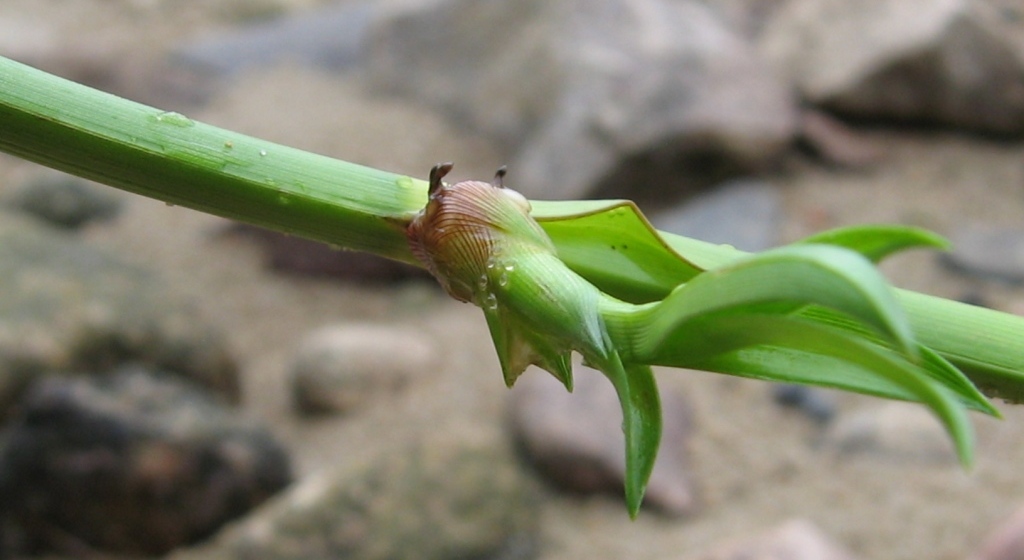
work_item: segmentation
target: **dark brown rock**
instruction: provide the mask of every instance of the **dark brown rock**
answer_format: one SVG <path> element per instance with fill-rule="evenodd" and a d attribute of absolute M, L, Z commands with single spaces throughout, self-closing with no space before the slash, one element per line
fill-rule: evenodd
<path fill-rule="evenodd" d="M 238 233 L 256 241 L 264 249 L 267 264 L 271 269 L 289 273 L 312 276 L 326 276 L 359 283 L 374 284 L 396 282 L 412 278 L 429 278 L 429 274 L 420 268 L 367 253 L 340 250 L 319 242 L 292 236 L 246 224 L 236 224 L 229 230 L 229 234 Z"/>
<path fill-rule="evenodd" d="M 227 348 L 224 336 L 205 320 L 197 308 L 178 295 L 152 271 L 125 263 L 117 256 L 88 245 L 72 235 L 42 225 L 37 221 L 11 212 L 0 212 L 0 417 L 33 379 L 54 371 L 107 371 L 127 362 L 143 362 L 191 380 L 234 400 L 239 396 L 238 368 Z"/>
<path fill-rule="evenodd" d="M 237 524 L 229 528 L 209 544 L 174 556 L 174 560 L 271 560 L 325 558 L 343 558 L 347 560 L 432 560 L 477 559 L 526 560 L 536 557 L 539 523 L 536 488 L 517 465 L 513 455 L 502 444 L 447 436 L 394 446 L 386 451 L 311 475 Z"/>
<path fill-rule="evenodd" d="M 0 453 L 0 524 L 4 549 L 13 554 L 56 553 L 75 556 L 101 552 L 153 556 L 209 536 L 224 523 L 246 512 L 291 482 L 289 461 L 283 449 L 264 431 L 251 426 L 198 389 L 172 378 L 138 369 L 128 369 L 103 377 L 43 380 L 32 389 L 21 404 Z"/>

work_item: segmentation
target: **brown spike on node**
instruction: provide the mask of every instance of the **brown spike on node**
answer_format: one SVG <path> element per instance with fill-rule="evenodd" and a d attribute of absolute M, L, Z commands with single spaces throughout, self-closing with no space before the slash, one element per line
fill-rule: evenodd
<path fill-rule="evenodd" d="M 442 179 L 450 172 L 453 167 L 453 163 L 451 162 L 437 163 L 431 170 L 429 176 L 428 196 L 434 194 L 442 185 Z"/>
<path fill-rule="evenodd" d="M 493 180 L 492 185 L 499 188 L 504 188 L 503 180 L 507 172 L 507 166 L 503 165 L 497 169 Z"/>

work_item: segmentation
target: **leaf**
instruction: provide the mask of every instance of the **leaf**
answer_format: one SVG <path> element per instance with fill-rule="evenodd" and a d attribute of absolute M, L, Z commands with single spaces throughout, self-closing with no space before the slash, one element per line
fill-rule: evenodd
<path fill-rule="evenodd" d="M 910 328 L 886 282 L 868 261 L 849 250 L 823 245 L 801 245 L 780 248 L 748 257 L 725 267 L 704 273 L 676 290 L 660 304 L 648 307 L 632 317 L 626 316 L 622 320 L 644 322 L 643 335 L 629 341 L 633 346 L 633 359 L 654 364 L 671 352 L 680 335 L 674 331 L 689 321 L 717 313 L 758 313 L 788 314 L 808 304 L 816 304 L 845 314 L 873 328 L 906 354 L 916 354 L 916 348 Z M 615 326 L 612 331 L 628 328 Z"/>
<path fill-rule="evenodd" d="M 973 433 L 964 409 L 950 391 L 918 367 L 889 350 L 837 330 L 792 317 L 757 315 L 728 315 L 693 322 L 689 326 L 689 334 L 701 333 L 700 338 L 692 337 L 675 365 L 741 375 L 749 375 L 749 360 L 736 360 L 738 350 L 752 348 L 767 352 L 774 346 L 828 357 L 856 367 L 858 375 L 867 375 L 900 388 L 930 408 L 940 420 L 954 441 L 960 461 L 966 466 L 972 462 Z M 793 355 L 784 353 L 774 358 L 762 352 L 759 373 L 761 378 L 787 382 L 805 382 L 789 373 Z M 819 372 L 820 381 L 814 384 L 841 386 L 851 384 L 844 377 L 855 375 L 852 369 L 827 369 Z"/>
<path fill-rule="evenodd" d="M 629 302 L 645 302 L 661 299 L 675 286 L 694 277 L 703 270 L 669 247 L 631 201 L 550 202 L 534 201 L 532 215 L 551 238 L 558 250 L 558 256 L 574 270 L 604 292 Z"/>
<path fill-rule="evenodd" d="M 606 355 L 584 355 L 586 365 L 600 370 L 613 384 L 622 408 L 623 422 L 622 426 L 625 438 L 626 474 L 624 482 L 627 506 L 631 518 L 636 519 L 656 458 L 662 431 L 662 422 L 660 400 L 656 383 L 650 365 L 632 364 L 624 366 L 617 352 L 613 351 Z"/>
<path fill-rule="evenodd" d="M 957 394 L 966 406 L 991 416 L 1000 417 L 999 413 L 966 375 L 929 347 L 918 344 L 918 351 L 922 359 L 919 364 L 924 370 Z M 811 320 L 819 324 L 831 326 L 870 341 L 885 345 L 885 341 L 879 337 L 870 329 L 848 317 L 822 307 L 813 305 L 804 307 L 797 312 L 796 316 Z"/>
<path fill-rule="evenodd" d="M 859 253 L 875 263 L 899 251 L 914 248 L 949 249 L 949 243 L 944 238 L 924 229 L 899 225 L 858 225 L 829 230 L 812 235 L 798 242 L 800 244 L 825 244 L 843 247 Z"/>

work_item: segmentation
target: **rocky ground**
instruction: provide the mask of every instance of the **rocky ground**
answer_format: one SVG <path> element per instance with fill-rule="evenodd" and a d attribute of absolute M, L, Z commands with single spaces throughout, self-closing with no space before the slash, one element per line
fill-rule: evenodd
<path fill-rule="evenodd" d="M 248 237 L 230 234 L 225 220 L 116 192 L 119 215 L 86 225 L 73 235 L 88 247 L 103 250 L 158 276 L 168 295 L 189 302 L 200 322 L 222 332 L 239 373 L 241 410 L 288 449 L 298 486 L 314 493 L 318 474 L 340 469 L 363 472 L 382 457 L 422 456 L 426 472 L 411 474 L 392 462 L 386 472 L 443 488 L 444 471 L 476 461 L 442 453 L 452 441 L 485 448 L 485 456 L 522 467 L 479 478 L 516 510 L 508 515 L 481 515 L 480 523 L 503 539 L 502 524 L 537 538 L 528 545 L 505 547 L 506 558 L 579 559 L 697 559 L 722 543 L 761 534 L 795 518 L 807 520 L 853 558 L 950 560 L 970 557 L 997 525 L 1024 504 L 1024 409 L 1000 404 L 1004 421 L 977 417 L 977 464 L 967 472 L 957 465 L 936 427 L 904 410 L 864 397 L 817 393 L 825 418 L 777 405 L 768 385 L 698 372 L 667 370 L 658 373 L 667 390 L 678 392 L 691 408 L 683 446 L 695 500 L 682 517 L 647 510 L 631 522 L 619 495 L 566 493 L 536 474 L 512 445 L 507 424 L 515 392 L 505 389 L 480 311 L 448 299 L 427 280 L 370 286 L 267 270 L 264 252 Z M 364 75 L 350 69 L 328 72 L 288 60 L 253 66 L 215 83 L 175 73 L 166 53 L 229 35 L 255 20 L 314 8 L 315 1 L 275 0 L 184 5 L 156 0 L 85 1 L 76 3 L 7 0 L 0 9 L 0 54 L 32 59 L 51 71 L 187 114 L 205 122 L 371 166 L 422 177 L 435 161 L 455 160 L 459 177 L 490 177 L 494 167 L 511 159 L 503 145 L 417 103 L 372 92 Z M 965 225 L 1016 228 L 1024 215 L 1024 144 L 950 129 L 874 125 L 854 128 L 857 141 L 874 153 L 870 164 L 843 169 L 791 149 L 751 179 L 779 206 L 765 227 L 782 243 L 833 226 L 870 222 L 911 223 L 957 238 Z M 362 388 L 360 402 L 339 414 L 303 415 L 294 406 L 291 375 L 311 332 L 332 325 L 381 328 L 414 341 L 402 345 L 422 367 L 403 367 L 396 382 Z M 950 271 L 933 254 L 917 253 L 895 258 L 884 270 L 897 285 L 946 297 L 971 299 L 999 309 L 1024 312 L 1024 291 L 1012 283 Z M 0 155 L 0 196 L 7 197 L 42 174 L 39 167 Z M 259 528 L 241 526 L 220 540 L 244 547 L 241 543 Z M 400 497 L 380 500 L 395 513 L 411 506 Z M 529 498 L 509 489 L 509 479 L 525 478 Z M 448 511 L 427 499 L 415 512 Z M 429 455 L 432 441 L 442 441 L 440 456 Z M 359 521 L 372 527 L 382 518 L 369 515 Z"/>

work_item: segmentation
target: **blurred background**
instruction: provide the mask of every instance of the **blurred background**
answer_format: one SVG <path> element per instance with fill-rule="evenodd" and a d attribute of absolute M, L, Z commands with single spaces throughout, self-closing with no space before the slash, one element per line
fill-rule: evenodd
<path fill-rule="evenodd" d="M 661 454 L 639 520 L 629 521 L 622 497 L 622 439 L 614 391 L 600 376 L 580 366 L 573 396 L 537 369 L 506 390 L 480 311 L 449 299 L 419 270 L 282 236 L 124 193 L 0 155 L 0 558 L 124 558 L 581 559 L 995 559 L 1024 558 L 1024 411 L 999 403 L 1005 421 L 977 417 L 977 462 L 962 470 L 941 428 L 924 410 L 899 403 L 681 370 L 659 371 L 667 424 Z M 221 0 L 5 0 L 0 3 L 0 55 L 112 93 L 236 131 L 357 163 L 423 178 L 435 162 L 455 161 L 452 179 L 489 179 L 500 164 L 510 166 L 506 185 L 539 199 L 631 198 L 660 229 L 757 251 L 840 225 L 886 222 L 928 227 L 952 239 L 952 252 L 899 255 L 883 268 L 898 286 L 1024 314 L 1024 6 L 1017 0 Z"/>

